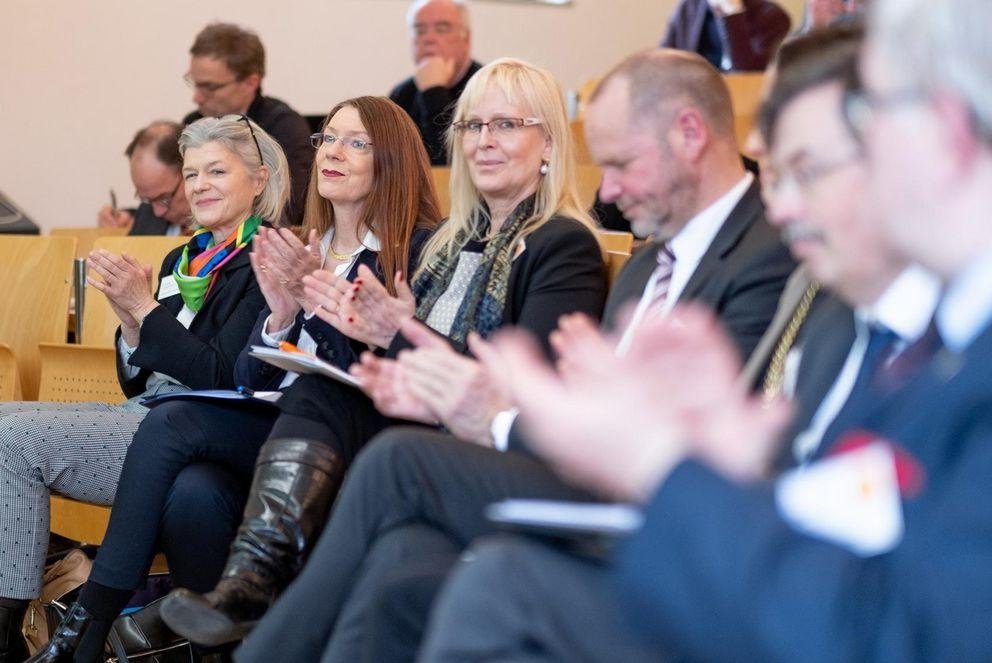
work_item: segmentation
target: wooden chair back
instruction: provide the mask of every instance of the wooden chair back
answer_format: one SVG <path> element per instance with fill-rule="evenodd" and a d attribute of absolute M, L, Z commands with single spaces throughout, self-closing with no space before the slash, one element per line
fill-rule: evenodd
<path fill-rule="evenodd" d="M 629 254 L 631 253 L 634 238 L 632 234 L 628 232 L 607 230 L 597 230 L 597 237 L 604 252 L 617 252 Z"/>
<path fill-rule="evenodd" d="M 93 346 L 70 344 L 55 344 L 43 343 L 38 345 L 41 358 L 41 376 L 38 400 L 70 403 L 93 402 L 120 403 L 125 399 L 117 379 L 115 349 L 111 346 Z"/>
<path fill-rule="evenodd" d="M 587 144 L 584 129 L 584 122 L 580 119 L 570 121 L 570 126 L 574 149 L 575 163 L 579 165 L 591 165 L 593 162 Z"/>
<path fill-rule="evenodd" d="M 440 214 L 442 218 L 447 218 L 450 212 L 451 201 L 449 184 L 450 180 L 450 167 L 444 166 L 433 166 L 432 172 L 437 193 Z"/>
<path fill-rule="evenodd" d="M 577 164 L 575 174 L 576 178 L 577 192 L 581 203 L 586 210 L 590 209 L 593 205 L 602 180 L 602 171 L 594 165 L 590 164 Z"/>
<path fill-rule="evenodd" d="M 0 344 L 0 401 L 12 401 L 21 399 L 21 392 L 16 360 L 13 352 L 10 347 L 4 344 Z"/>
<path fill-rule="evenodd" d="M 125 253 L 152 267 L 152 285 L 153 291 L 157 288 L 158 276 L 164 257 L 174 248 L 188 241 L 189 237 L 179 236 L 106 236 L 96 239 L 93 249 L 104 249 L 115 254 Z M 105 296 L 94 288 L 86 288 L 81 341 L 88 345 L 112 345 L 119 320 L 112 310 Z"/>
<path fill-rule="evenodd" d="M 607 251 L 606 256 L 607 280 L 609 287 L 612 287 L 616 281 L 616 279 L 622 269 L 631 256 L 630 252 L 612 251 Z"/>
<path fill-rule="evenodd" d="M 68 310 L 76 239 L 67 237 L 6 235 L 0 237 L 0 318 L 0 342 L 9 345 L 17 360 L 23 399 L 33 400 L 37 397 L 40 366 L 38 342 L 64 342 L 66 338 Z"/>
<path fill-rule="evenodd" d="M 728 86 L 733 106 L 735 132 L 739 146 L 743 146 L 750 132 L 755 124 L 760 107 L 762 96 L 764 74 L 760 72 L 746 73 L 742 72 L 724 74 L 724 79 Z"/>
<path fill-rule="evenodd" d="M 128 231 L 124 228 L 74 227 L 69 227 L 65 228 L 55 228 L 50 231 L 51 236 L 72 237 L 76 238 L 76 246 L 75 257 L 85 258 L 92 249 L 95 241 L 100 237 L 113 236 L 121 236 L 126 235 Z"/>

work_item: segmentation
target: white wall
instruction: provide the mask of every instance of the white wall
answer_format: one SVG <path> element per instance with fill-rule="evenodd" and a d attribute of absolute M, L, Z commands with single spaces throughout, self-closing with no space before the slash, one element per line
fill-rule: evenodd
<path fill-rule="evenodd" d="M 136 129 L 154 118 L 180 118 L 193 107 L 182 77 L 188 62 L 187 50 L 197 30 L 212 20 L 233 21 L 258 31 L 267 49 L 266 93 L 283 99 L 302 113 L 323 113 L 340 99 L 360 94 L 384 93 L 409 73 L 409 55 L 404 20 L 405 0 L 105 0 L 0 0 L 0 187 L 46 230 L 55 227 L 93 225 L 96 209 L 107 201 L 112 186 L 123 204 L 133 193 L 122 151 Z M 551 68 L 565 87 L 576 87 L 631 52 L 657 43 L 675 0 L 576 0 L 566 8 L 471 0 L 474 52 L 480 61 L 511 55 Z M 801 0 L 786 2 L 791 11 Z"/>

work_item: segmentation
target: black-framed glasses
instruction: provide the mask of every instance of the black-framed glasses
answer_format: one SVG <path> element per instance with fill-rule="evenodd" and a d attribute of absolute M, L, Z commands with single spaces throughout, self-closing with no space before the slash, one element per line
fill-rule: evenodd
<path fill-rule="evenodd" d="M 190 88 L 207 95 L 211 95 L 228 86 L 240 80 L 236 78 L 221 83 L 215 82 L 205 82 L 199 83 L 193 80 L 190 74 L 188 73 L 183 76 L 184 83 Z"/>
<path fill-rule="evenodd" d="M 516 118 L 498 117 L 485 122 L 477 119 L 456 121 L 451 124 L 453 128 L 458 134 L 477 136 L 481 133 L 483 127 L 487 127 L 492 135 L 497 136 L 508 135 L 524 127 L 539 125 L 545 123 L 541 119 L 532 117 L 524 118 Z"/>
<path fill-rule="evenodd" d="M 322 145 L 326 144 L 330 146 L 338 142 L 346 149 L 357 154 L 364 154 L 371 150 L 373 143 L 360 137 L 340 137 L 331 133 L 318 133 L 311 134 L 310 139 L 312 145 L 315 149 L 319 149 Z"/>
<path fill-rule="evenodd" d="M 257 151 L 260 161 L 260 163 L 264 164 L 264 161 L 258 140 L 253 129 L 252 124 L 248 117 L 242 113 L 238 118 L 245 123 L 248 128 L 252 138 L 256 146 Z"/>
<path fill-rule="evenodd" d="M 903 105 L 922 103 L 926 98 L 922 91 L 915 89 L 905 89 L 882 94 L 873 93 L 862 88 L 846 90 L 844 95 L 843 110 L 846 120 L 855 131 L 863 135 L 878 112 Z"/>
<path fill-rule="evenodd" d="M 156 206 L 160 206 L 166 210 L 170 208 L 173 201 L 180 188 L 183 184 L 183 178 L 180 176 L 178 183 L 170 193 L 164 194 L 152 199 L 148 199 L 138 196 L 137 197 L 140 202 L 154 207 Z"/>

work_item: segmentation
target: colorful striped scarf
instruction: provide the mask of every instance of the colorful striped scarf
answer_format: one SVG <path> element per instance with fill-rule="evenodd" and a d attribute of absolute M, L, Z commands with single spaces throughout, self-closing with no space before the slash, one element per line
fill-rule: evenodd
<path fill-rule="evenodd" d="M 200 310 L 213 284 L 219 270 L 243 248 L 250 243 L 262 221 L 260 217 L 252 215 L 245 221 L 220 244 L 214 245 L 214 234 L 207 228 L 198 229 L 187 244 L 175 265 L 173 273 L 182 298 L 187 307 L 195 312 Z"/>

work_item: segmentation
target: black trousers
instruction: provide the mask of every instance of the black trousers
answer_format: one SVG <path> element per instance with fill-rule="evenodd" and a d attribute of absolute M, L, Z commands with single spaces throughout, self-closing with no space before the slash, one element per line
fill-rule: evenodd
<path fill-rule="evenodd" d="M 332 636 L 343 612 L 357 582 L 368 583 L 367 575 L 375 566 L 363 570 L 363 564 L 379 538 L 400 526 L 420 522 L 444 534 L 461 550 L 475 538 L 494 531 L 482 512 L 490 502 L 509 497 L 526 497 L 583 500 L 589 496 L 563 483 L 539 461 L 520 454 L 501 453 L 459 441 L 446 434 L 409 427 L 395 427 L 378 436 L 358 458 L 347 477 L 329 521 L 311 555 L 307 565 L 236 652 L 236 660 L 265 663 L 272 660 L 319 660 Z"/>
<path fill-rule="evenodd" d="M 266 439 L 278 415 L 278 410 L 267 408 L 247 408 L 242 404 L 220 404 L 191 401 L 171 401 L 151 409 L 136 433 L 125 460 L 106 535 L 95 560 L 90 579 L 103 585 L 124 590 L 137 588 L 145 577 L 161 538 L 172 569 L 174 556 L 179 567 L 191 568 L 197 561 L 212 568 L 217 566 L 216 554 L 218 536 L 228 536 L 220 562 L 222 568 L 230 541 L 242 515 L 238 510 L 231 520 L 226 520 L 231 502 L 220 496 L 233 489 L 229 500 L 243 504 L 243 494 L 250 484 L 258 451 Z M 192 521 L 203 526 L 195 530 L 175 523 L 165 528 L 166 506 L 173 512 L 192 512 Z M 191 470 L 185 481 L 176 481 L 189 466 L 211 463 L 216 469 Z M 210 500 L 226 504 L 222 509 L 209 509 Z M 189 553 L 194 555 L 193 565 L 182 562 Z M 202 513 L 197 511 L 197 502 L 204 500 Z"/>
<path fill-rule="evenodd" d="M 95 582 L 118 589 L 136 589 L 146 574 L 159 543 L 160 517 L 170 491 L 174 499 L 188 501 L 192 498 L 178 495 L 173 485 L 181 470 L 192 463 L 215 463 L 239 482 L 238 495 L 250 486 L 258 451 L 267 439 L 301 437 L 328 443 L 349 464 L 369 439 L 394 421 L 377 412 L 370 399 L 356 389 L 318 376 L 301 376 L 286 390 L 277 409 L 241 402 L 170 401 L 150 410 L 134 437 L 125 460 L 108 529 L 90 576 Z M 241 519 L 240 511 L 233 521 L 211 523 L 220 531 L 235 531 Z M 199 537 L 161 545 L 168 551 L 183 545 L 196 549 Z M 216 560 L 203 561 L 213 566 Z M 210 490 L 199 485 L 198 490 Z"/>

